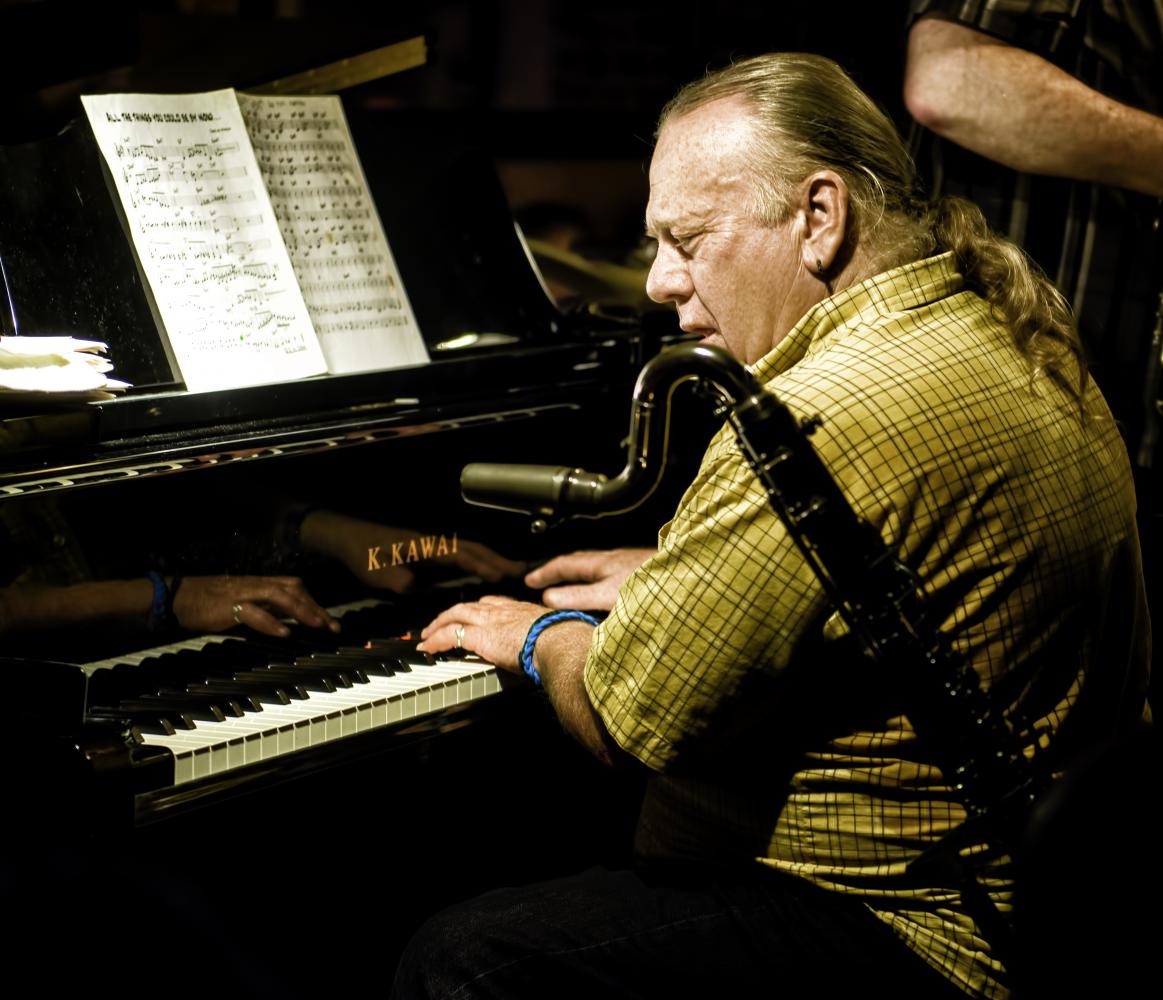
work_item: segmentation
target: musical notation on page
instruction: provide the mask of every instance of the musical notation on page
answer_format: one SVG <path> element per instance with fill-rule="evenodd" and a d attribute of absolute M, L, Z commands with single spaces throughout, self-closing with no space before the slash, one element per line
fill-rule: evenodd
<path fill-rule="evenodd" d="M 293 379 L 326 371 L 327 366 L 268 197 L 233 90 L 189 95 L 118 94 L 83 97 L 83 105 L 120 197 L 134 244 L 186 385 L 191 390 L 217 389 Z"/>
<path fill-rule="evenodd" d="M 347 372 L 421 364 L 429 359 L 385 233 L 374 204 L 338 97 L 275 97 L 238 94 L 238 100 L 268 193 L 331 372 Z"/>

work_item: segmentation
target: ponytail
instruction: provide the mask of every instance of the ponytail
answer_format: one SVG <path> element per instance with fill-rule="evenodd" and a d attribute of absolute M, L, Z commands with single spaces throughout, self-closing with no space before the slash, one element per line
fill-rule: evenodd
<path fill-rule="evenodd" d="M 964 199 L 946 195 L 931 205 L 926 220 L 938 251 L 952 251 L 967 284 L 990 304 L 995 317 L 1009 329 L 1017 347 L 1032 367 L 1032 380 L 1042 373 L 1070 393 L 1082 408 L 1088 380 L 1087 363 L 1068 302 L 1042 271 L 1019 247 L 989 230 L 980 208 Z"/>
<path fill-rule="evenodd" d="M 739 96 L 749 103 L 755 126 L 750 158 L 755 180 L 754 218 L 770 226 L 783 221 L 791 210 L 797 182 L 822 166 L 838 172 L 848 188 L 850 229 L 877 270 L 884 270 L 940 252 L 953 251 L 969 287 L 987 299 L 997 320 L 1007 326 L 1031 369 L 1031 383 L 1044 374 L 1070 394 L 1082 409 L 1089 376 L 1069 305 L 1048 279 L 1017 246 L 990 231 L 979 208 L 964 200 L 947 196 L 930 205 L 921 192 L 914 165 L 891 120 L 866 96 L 837 64 L 821 56 L 801 53 L 776 53 L 740 61 L 683 87 L 664 109 L 658 126 L 716 100 Z"/>

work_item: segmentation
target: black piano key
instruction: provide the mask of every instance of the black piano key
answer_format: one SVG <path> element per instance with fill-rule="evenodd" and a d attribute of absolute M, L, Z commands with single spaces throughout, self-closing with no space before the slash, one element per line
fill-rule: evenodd
<path fill-rule="evenodd" d="M 313 667 L 336 668 L 346 675 L 355 683 L 365 684 L 369 682 L 367 670 L 368 663 L 353 657 L 347 657 L 337 654 L 314 653 L 309 658 L 296 658 L 296 665 L 303 665 Z"/>
<path fill-rule="evenodd" d="M 203 693 L 208 696 L 215 695 L 227 695 L 232 704 L 238 704 L 242 711 L 255 713 L 265 711 L 257 695 L 251 691 L 245 691 L 241 684 L 224 681 L 204 681 L 204 682 L 188 684 L 185 690 L 192 694 Z M 282 704 L 290 703 L 288 697 Z"/>
<path fill-rule="evenodd" d="M 257 648 L 264 648 L 276 653 L 299 655 L 309 655 L 313 652 L 333 652 L 339 641 L 338 635 L 324 629 L 316 629 L 300 625 L 291 625 L 289 634 L 284 637 L 273 637 L 262 635 L 247 636 L 247 645 Z"/>
<path fill-rule="evenodd" d="M 96 705 L 89 708 L 87 714 L 92 720 L 129 721 L 136 725 L 143 731 L 171 735 L 177 730 L 192 730 L 197 727 L 193 715 L 184 711 L 159 711 L 157 704 L 134 707 L 123 704 L 113 706 Z"/>
<path fill-rule="evenodd" d="M 365 649 L 393 656 L 404 657 L 415 654 L 419 639 L 408 639 L 397 637 L 380 637 L 373 634 L 362 644 Z"/>
<path fill-rule="evenodd" d="M 366 649 L 388 656 L 394 656 L 405 662 L 412 663 L 433 665 L 436 661 L 432 654 L 418 651 L 416 646 L 420 640 L 414 640 L 395 638 L 369 638 L 365 644 Z"/>
<path fill-rule="evenodd" d="M 189 690 L 189 686 L 178 687 L 174 686 L 162 686 L 153 691 L 144 692 L 142 697 L 151 697 L 155 695 L 160 698 L 181 701 L 187 699 L 197 708 L 208 707 L 212 712 L 216 709 L 221 712 L 224 718 L 229 717 L 239 718 L 246 714 L 242 706 L 234 697 L 218 694 L 212 695 L 204 689 Z"/>
<path fill-rule="evenodd" d="M 345 661 L 358 663 L 360 669 L 376 676 L 391 676 L 396 673 L 411 671 L 409 667 L 397 658 L 392 657 L 370 651 L 360 647 L 340 647 L 335 658 L 345 658 Z M 320 658 L 318 653 L 312 660 Z"/>
<path fill-rule="evenodd" d="M 122 699 L 118 707 L 128 710 L 151 710 L 157 713 L 184 713 L 196 720 L 219 722 L 226 721 L 226 713 L 221 706 L 187 694 L 180 695 L 176 694 L 171 695 L 145 694 L 137 698 Z"/>
<path fill-rule="evenodd" d="M 264 647 L 236 640 L 228 643 L 218 643 L 210 644 L 198 651 L 190 650 L 177 654 L 188 662 L 191 670 L 201 670 L 203 676 L 216 676 L 225 677 L 240 669 L 247 669 L 277 656 L 277 652 Z"/>
<path fill-rule="evenodd" d="M 333 679 L 324 672 L 318 671 L 312 671 L 303 667 L 297 667 L 291 664 L 273 663 L 268 663 L 255 668 L 255 672 L 269 677 L 276 680 L 279 684 L 288 683 L 297 684 L 309 691 L 313 690 L 331 693 L 337 691 L 337 686 Z"/>
<path fill-rule="evenodd" d="M 341 667 L 326 663 L 316 662 L 309 657 L 297 657 L 289 666 L 330 678 L 338 687 L 351 688 L 357 683 L 368 683 L 366 672 L 361 680 L 357 680 L 356 672 L 348 666 Z"/>
<path fill-rule="evenodd" d="M 435 662 L 448 661 L 464 661 L 485 663 L 484 658 L 473 652 L 462 649 L 453 649 L 437 652 L 432 655 Z"/>
<path fill-rule="evenodd" d="M 148 733 L 195 726 L 197 720 L 213 720 L 262 710 L 262 703 L 286 704 L 293 700 L 308 700 L 312 691 L 331 692 L 368 681 L 369 675 L 384 676 L 411 672 L 416 666 L 438 662 L 436 657 L 416 652 L 417 638 L 399 638 L 403 629 L 399 608 L 374 607 L 344 615 L 344 646 L 337 635 L 295 625 L 287 638 L 256 635 L 210 642 L 199 649 L 184 649 L 148 657 L 135 664 L 123 664 L 95 675 L 93 703 L 108 705 L 109 716 L 132 721 Z M 362 643 L 364 635 L 375 637 Z"/>
<path fill-rule="evenodd" d="M 290 679 L 283 681 L 273 678 L 263 672 L 244 672 L 240 671 L 231 675 L 231 679 L 243 685 L 253 687 L 261 695 L 273 694 L 275 700 L 285 704 L 291 700 L 305 700 L 309 698 L 308 689 L 298 683 L 293 683 Z M 283 697 L 289 699 L 286 703 L 281 701 Z"/>

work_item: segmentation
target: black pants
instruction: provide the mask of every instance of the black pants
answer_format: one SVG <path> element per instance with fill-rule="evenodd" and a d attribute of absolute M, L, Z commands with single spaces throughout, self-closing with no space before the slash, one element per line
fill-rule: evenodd
<path fill-rule="evenodd" d="M 502 889 L 448 909 L 427 922 L 408 945 L 397 972 L 393 995 L 401 1000 L 417 998 L 554 997 L 618 998 L 720 996 L 951 998 L 965 995 L 916 956 L 858 901 L 821 890 L 800 879 L 771 872 L 727 874 L 687 870 L 623 871 L 592 869 L 579 875 L 520 888 Z"/>

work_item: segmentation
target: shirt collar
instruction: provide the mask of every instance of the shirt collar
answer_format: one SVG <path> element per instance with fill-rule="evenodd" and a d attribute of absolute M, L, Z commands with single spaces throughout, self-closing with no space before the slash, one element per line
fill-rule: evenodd
<path fill-rule="evenodd" d="M 813 352 L 824 338 L 896 313 L 926 305 L 961 290 L 965 281 L 957 270 L 954 254 L 950 252 L 913 262 L 882 273 L 840 291 L 812 307 L 770 352 L 748 367 L 761 383 L 785 372 Z"/>

